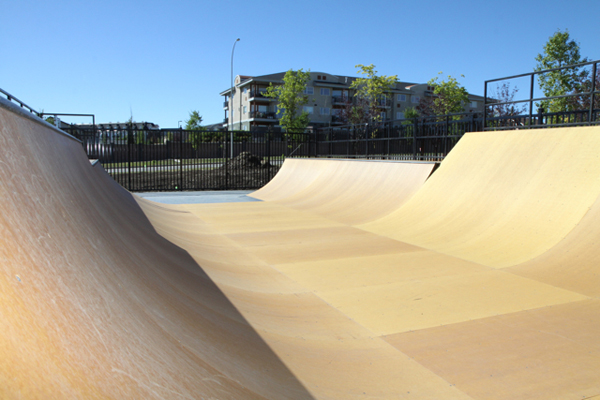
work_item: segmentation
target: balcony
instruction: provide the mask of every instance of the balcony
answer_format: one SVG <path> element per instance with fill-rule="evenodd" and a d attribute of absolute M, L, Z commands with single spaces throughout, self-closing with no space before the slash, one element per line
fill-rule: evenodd
<path fill-rule="evenodd" d="M 345 105 L 350 104 L 352 103 L 352 99 L 347 96 L 332 96 L 332 105 Z"/>
<path fill-rule="evenodd" d="M 340 124 L 344 123 L 344 122 L 341 116 L 337 115 L 332 115 L 331 118 L 331 123 L 334 124 Z"/>
<path fill-rule="evenodd" d="M 226 109 L 230 108 L 229 107 L 229 102 L 227 101 L 226 100 L 223 104 L 223 108 Z"/>
<path fill-rule="evenodd" d="M 263 111 L 251 111 L 250 114 L 250 118 L 261 119 L 266 119 L 275 121 L 276 119 L 276 114 L 275 112 Z"/>
<path fill-rule="evenodd" d="M 264 91 L 256 90 L 251 90 L 249 94 L 249 101 L 258 100 L 271 101 L 275 101 L 276 99 L 269 97 L 267 97 L 263 94 L 265 93 Z"/>

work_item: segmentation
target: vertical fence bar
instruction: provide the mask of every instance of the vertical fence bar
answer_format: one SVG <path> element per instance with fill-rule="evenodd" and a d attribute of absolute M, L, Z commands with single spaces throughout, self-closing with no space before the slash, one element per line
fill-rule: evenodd
<path fill-rule="evenodd" d="M 596 85 L 595 86 L 596 81 L 597 67 L 597 63 L 593 63 L 592 76 L 592 83 L 591 87 L 590 104 L 588 120 L 590 124 L 593 120 L 593 116 L 594 104 Z"/>
<path fill-rule="evenodd" d="M 229 188 L 228 184 L 229 174 L 228 167 L 229 169 L 228 162 L 228 158 L 226 154 L 230 154 L 225 150 L 227 150 L 229 145 L 230 147 L 231 145 L 231 156 L 233 152 L 233 131 L 224 131 L 225 136 L 224 141 L 225 144 L 223 157 L 223 161 L 225 168 L 225 179 L 224 186 L 226 190 Z M 232 144 L 228 145 L 227 141 L 228 137 L 228 133 L 230 133 L 231 143 Z M 233 127 L 233 122 L 232 125 Z"/>
<path fill-rule="evenodd" d="M 128 124 L 127 132 L 127 136 L 128 158 L 127 162 L 128 166 L 128 190 L 132 190 L 131 181 L 132 174 L 131 173 L 131 165 L 132 153 L 133 139 L 132 126 Z"/>
<path fill-rule="evenodd" d="M 532 118 L 533 112 L 533 106 L 534 90 L 534 86 L 535 74 L 534 72 L 531 76 L 530 89 L 530 93 L 529 112 L 529 126 L 531 127 L 533 124 L 533 116 Z"/>
<path fill-rule="evenodd" d="M 179 157 L 179 162 L 180 166 L 179 171 L 179 191 L 183 190 L 183 170 L 184 172 L 183 163 L 183 131 L 181 126 L 179 130 L 180 136 Z"/>
<path fill-rule="evenodd" d="M 482 131 L 485 131 L 487 127 L 487 106 L 488 102 L 487 91 L 488 82 L 486 80 L 484 83 L 484 98 L 483 117 L 483 126 Z"/>
<path fill-rule="evenodd" d="M 415 118 L 413 124 L 413 150 L 413 160 L 417 160 L 417 142 L 416 144 L 417 138 L 418 120 L 419 119 Z"/>

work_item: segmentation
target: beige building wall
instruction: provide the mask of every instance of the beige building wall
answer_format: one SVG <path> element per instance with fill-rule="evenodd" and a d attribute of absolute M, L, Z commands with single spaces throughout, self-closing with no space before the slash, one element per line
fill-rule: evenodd
<path fill-rule="evenodd" d="M 262 97 L 260 92 L 266 90 L 269 83 L 276 84 L 281 83 L 285 73 L 279 73 L 254 77 L 237 75 L 234 82 L 233 111 L 233 118 L 231 114 L 230 88 L 220 94 L 225 95 L 224 109 L 228 112 L 223 126 L 231 129 L 249 130 L 255 127 L 278 127 L 277 108 L 277 100 Z M 334 91 L 343 90 L 350 99 L 355 93 L 348 88 L 356 78 L 329 74 L 320 72 L 310 72 L 310 80 L 307 84 L 307 93 L 309 100 L 304 109 L 309 112 L 310 124 L 316 126 L 340 125 L 335 117 L 337 110 L 343 106 L 334 101 Z M 385 122 L 404 118 L 405 111 L 410 108 L 416 108 L 422 98 L 433 95 L 433 88 L 427 84 L 419 84 L 404 82 L 398 82 L 389 94 L 385 106 L 381 108 L 381 112 L 385 114 Z M 465 112 L 483 112 L 483 97 L 469 94 L 469 104 L 465 104 Z"/>

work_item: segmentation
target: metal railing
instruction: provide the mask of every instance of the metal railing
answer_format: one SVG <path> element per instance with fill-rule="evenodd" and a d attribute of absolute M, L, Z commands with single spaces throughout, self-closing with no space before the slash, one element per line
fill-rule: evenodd
<path fill-rule="evenodd" d="M 270 111 L 251 111 L 250 114 L 250 118 L 270 119 L 275 120 L 276 118 L 276 112 Z"/>
<path fill-rule="evenodd" d="M 599 124 L 597 105 L 596 96 L 600 94 L 596 86 L 599 79 L 598 72 L 598 64 L 600 60 L 598 60 L 557 68 L 538 71 L 484 81 L 484 119 L 483 126 L 485 130 L 504 129 L 514 129 L 513 125 L 503 126 L 494 123 L 490 124 L 487 120 L 493 120 L 498 116 L 494 116 L 493 108 L 508 105 L 526 104 L 528 107 L 528 117 L 527 121 L 521 121 L 523 128 L 534 128 L 545 127 L 586 125 Z M 543 74 L 566 70 L 576 70 L 587 66 L 592 66 L 592 71 L 590 79 L 590 89 L 583 92 L 574 92 L 556 96 L 535 97 L 535 78 Z M 569 120 L 557 122 L 559 120 L 546 119 L 545 122 L 541 115 L 545 115 L 544 110 L 539 107 L 537 113 L 533 113 L 534 103 L 562 99 L 580 99 L 589 97 L 589 105 L 586 110 L 581 110 L 566 111 L 566 113 L 577 113 L 582 117 L 586 113 L 585 120 L 578 119 L 574 121 Z M 488 97 L 488 84 L 496 82 L 513 80 L 520 78 L 529 78 L 529 98 L 520 100 L 500 101 Z"/>
<path fill-rule="evenodd" d="M 230 140 L 231 131 L 216 131 L 169 129 L 153 129 L 130 127 L 81 128 L 74 125 L 62 129 L 81 140 L 89 158 L 99 160 L 103 167 L 117 182 L 130 191 L 226 190 L 255 189 L 263 186 L 276 174 L 284 159 L 294 151 L 294 155 L 307 157 L 306 135 L 300 134 L 288 135 L 275 132 L 259 132 L 233 131 L 233 144 Z M 233 159 L 229 156 L 233 147 Z"/>
<path fill-rule="evenodd" d="M 36 116 L 40 117 L 40 113 L 29 106 L 9 93 L 1 89 L 0 88 L 0 93 L 2 93 L 7 99 L 8 100 L 17 104 L 22 108 L 26 109 L 27 110 L 31 113 L 36 115 Z"/>
<path fill-rule="evenodd" d="M 443 116 L 437 116 L 385 121 L 381 123 L 325 127 L 318 130 L 314 140 L 316 149 L 315 153 L 321 157 L 366 158 L 376 159 L 418 160 L 437 161 L 442 160 L 466 132 L 478 131 L 482 128 L 483 120 L 481 115 L 472 113 L 466 114 L 451 114 Z"/>

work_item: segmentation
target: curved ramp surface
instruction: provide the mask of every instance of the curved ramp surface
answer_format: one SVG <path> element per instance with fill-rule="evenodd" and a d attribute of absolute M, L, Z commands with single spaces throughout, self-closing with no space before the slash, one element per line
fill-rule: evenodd
<path fill-rule="evenodd" d="M 165 399 L 313 398 L 189 254 L 157 234 L 130 194 L 117 185 L 99 166 L 92 167 L 84 154 L 81 144 L 47 126 L 18 114 L 4 102 L 0 109 L 0 272 L 0 399 L 102 398 Z"/>
<path fill-rule="evenodd" d="M 274 179 L 264 187 L 251 195 L 256 198 L 295 209 L 309 211 L 342 223 L 353 224 L 365 223 L 384 216 L 396 210 L 418 191 L 432 171 L 436 164 L 427 162 L 377 161 L 322 159 L 287 159 Z"/>
<path fill-rule="evenodd" d="M 79 143 L 44 124 L 32 121 L 4 103 L 0 108 L 0 272 L 0 398 L 77 398 L 238 399 L 242 398 L 403 399 L 581 399 L 600 395 L 600 331 L 596 265 L 599 215 L 595 153 L 600 154 L 600 137 L 591 130 L 543 131 L 547 136 L 526 132 L 468 135 L 422 188 L 379 216 L 371 215 L 360 225 L 335 211 L 336 205 L 352 206 L 312 188 L 328 169 L 317 163 L 276 179 L 265 190 L 272 200 L 258 203 L 181 206 L 160 205 L 128 194 L 99 168 L 90 166 Z"/>
<path fill-rule="evenodd" d="M 600 193 L 600 153 L 597 146 L 600 129 L 596 127 L 539 129 L 517 131 L 468 133 L 458 144 L 419 192 L 408 200 L 404 207 L 385 217 L 360 226 L 366 230 L 496 268 L 511 266 L 531 259 L 541 254 L 560 241 L 575 227 L 590 208 Z"/>

